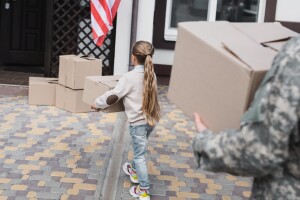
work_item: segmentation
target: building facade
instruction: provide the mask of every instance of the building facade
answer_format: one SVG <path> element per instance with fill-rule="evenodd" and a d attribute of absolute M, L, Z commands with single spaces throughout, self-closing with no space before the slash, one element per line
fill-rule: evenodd
<path fill-rule="evenodd" d="M 177 23 L 187 21 L 214 21 L 225 20 L 233 22 L 271 22 L 278 21 L 300 33 L 300 15 L 298 11 L 300 7 L 300 0 L 121 0 L 114 28 L 101 48 L 94 45 L 91 34 L 89 0 L 14 0 L 5 0 L 0 2 L 0 64 L 5 65 L 39 66 L 44 70 L 45 76 L 57 76 L 59 54 L 71 54 L 89 55 L 103 59 L 106 74 L 123 74 L 129 70 L 130 60 L 130 50 L 133 43 L 138 40 L 145 40 L 154 44 L 156 51 L 154 57 L 155 69 L 158 75 L 170 75 L 171 68 L 173 62 L 177 31 Z"/>
<path fill-rule="evenodd" d="M 174 55 L 174 50 L 177 32 L 176 28 L 178 22 L 187 21 L 211 21 L 226 20 L 234 22 L 272 22 L 276 21 L 281 22 L 286 26 L 300 33 L 300 14 L 298 11 L 300 4 L 299 0 L 183 0 L 138 0 L 138 6 L 136 28 L 136 40 L 145 40 L 153 43 L 156 48 L 156 52 L 154 56 L 154 61 L 157 73 L 163 75 L 169 75 L 173 61 Z M 121 2 L 118 14 L 119 18 L 117 22 L 115 66 L 114 70 L 115 74 L 122 74 L 127 70 L 126 65 L 128 65 L 128 57 L 130 46 L 130 37 L 132 33 L 131 26 L 132 7 L 135 0 L 123 0 Z"/>

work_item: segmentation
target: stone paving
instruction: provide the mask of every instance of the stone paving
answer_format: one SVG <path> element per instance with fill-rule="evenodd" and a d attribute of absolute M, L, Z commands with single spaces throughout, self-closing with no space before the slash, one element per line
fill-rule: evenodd
<path fill-rule="evenodd" d="M 106 164 L 109 158 L 109 151 L 116 114 L 91 113 L 87 114 L 71 114 L 62 110 L 49 106 L 27 106 L 27 97 L 0 96 L 0 199 L 90 199 L 99 198 L 100 194 L 101 185 L 106 168 Z"/>
<path fill-rule="evenodd" d="M 3 95 L 0 98 L 0 199 L 102 199 L 100 194 L 103 184 L 108 162 L 111 157 L 111 151 L 114 139 L 113 130 L 117 118 L 117 114 L 96 113 L 72 114 L 50 106 L 28 106 L 27 97 Z M 205 199 L 210 200 L 214 199 L 230 200 L 250 199 L 251 191 L 251 178 L 237 177 L 226 174 L 217 174 L 209 172 L 196 170 L 191 147 L 191 142 L 195 134 L 193 121 L 188 118 L 167 99 L 166 95 L 168 87 L 161 86 L 160 91 L 160 100 L 163 112 L 162 119 L 149 139 L 148 150 L 148 165 L 151 183 L 152 200 L 172 200 Z M 129 179 L 120 168 L 119 183 L 117 189 L 116 199 L 132 199 L 128 192 L 131 184 Z M 129 137 L 127 137 L 125 151 L 123 155 L 123 162 L 131 160 L 133 156 Z"/>

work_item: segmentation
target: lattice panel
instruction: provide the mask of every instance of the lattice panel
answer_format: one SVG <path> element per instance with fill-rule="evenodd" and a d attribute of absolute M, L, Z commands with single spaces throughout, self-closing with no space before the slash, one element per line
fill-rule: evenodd
<path fill-rule="evenodd" d="M 110 32 L 105 40 L 103 45 L 99 47 L 95 45 L 92 39 L 92 33 L 91 26 L 90 13 L 89 0 L 53 0 L 53 14 L 52 21 L 53 19 L 52 32 L 52 39 L 51 66 L 52 76 L 57 76 L 58 72 L 59 59 L 59 55 L 69 54 L 84 55 L 88 55 L 92 57 L 101 58 L 103 62 L 103 74 L 106 75 L 113 74 L 114 45 L 115 35 L 115 28 Z"/>

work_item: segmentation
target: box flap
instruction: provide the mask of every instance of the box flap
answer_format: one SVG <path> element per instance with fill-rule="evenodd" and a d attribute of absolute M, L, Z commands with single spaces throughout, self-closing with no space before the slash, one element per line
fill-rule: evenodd
<path fill-rule="evenodd" d="M 269 47 L 277 51 L 280 51 L 282 47 L 287 41 L 280 41 L 276 42 L 264 43 L 264 45 Z"/>
<path fill-rule="evenodd" d="M 231 32 L 231 34 L 226 34 L 226 37 L 224 37 L 222 42 L 225 48 L 254 70 L 258 70 L 259 71 L 263 70 L 267 70 L 270 68 L 272 61 L 274 58 L 276 54 L 276 52 L 268 48 L 263 47 L 262 45 L 252 40 L 243 33 L 239 31 L 234 31 L 236 32 Z M 259 59 L 262 58 L 264 59 Z"/>
<path fill-rule="evenodd" d="M 179 28 L 183 29 L 188 31 L 197 38 L 201 39 L 212 46 L 213 46 L 217 48 L 222 48 L 222 43 L 221 45 L 222 40 L 225 36 L 223 35 L 231 34 L 232 31 L 237 31 L 229 24 L 230 23 L 225 21 L 211 22 L 205 22 L 199 21 L 201 22 L 182 22 L 178 24 Z"/>
<path fill-rule="evenodd" d="M 117 83 L 121 76 L 87 76 L 86 79 L 92 80 L 94 82 L 98 84 L 100 83 L 110 88 L 110 89 L 115 87 Z"/>
<path fill-rule="evenodd" d="M 118 81 L 116 80 L 112 80 L 114 81 L 100 81 L 101 84 L 105 85 L 111 89 L 115 87 Z"/>
<path fill-rule="evenodd" d="M 78 57 L 82 58 L 81 59 L 90 61 L 93 60 L 100 60 L 98 58 L 92 57 L 86 55 L 82 55 Z"/>
<path fill-rule="evenodd" d="M 67 59 L 72 59 L 72 58 L 77 56 L 73 54 L 72 54 L 68 54 L 70 55 L 61 55 L 59 56 Z"/>
<path fill-rule="evenodd" d="M 83 58 L 80 56 L 75 56 L 77 57 L 72 57 L 72 60 L 79 62 L 84 62 L 89 61 L 87 59 Z"/>
<path fill-rule="evenodd" d="M 274 23 L 232 23 L 234 27 L 235 27 L 246 35 L 254 40 L 259 43 L 262 43 L 274 41 L 284 40 L 298 35 L 299 34 L 283 26 L 280 23 L 276 22 Z"/>
<path fill-rule="evenodd" d="M 46 81 L 52 81 L 50 80 L 57 81 L 58 79 L 59 78 L 54 78 L 40 77 L 29 77 L 30 82 L 31 80 Z"/>
<path fill-rule="evenodd" d="M 121 76 L 101 76 L 97 75 L 99 76 L 88 76 L 85 78 L 91 79 L 91 80 L 99 82 L 104 81 L 114 81 L 119 80 Z"/>
<path fill-rule="evenodd" d="M 52 80 L 47 82 L 50 84 L 58 84 L 58 80 Z"/>
<path fill-rule="evenodd" d="M 192 34 L 197 38 L 202 40 L 206 43 L 213 47 L 217 50 L 223 53 L 224 55 L 229 56 L 237 62 L 240 62 L 247 71 L 250 71 L 254 69 L 258 70 L 263 69 L 267 69 L 271 66 L 269 65 L 257 63 L 254 62 L 261 62 L 272 63 L 262 59 L 257 59 L 261 55 L 255 52 L 257 48 L 269 55 L 272 54 L 272 56 L 268 56 L 271 61 L 275 55 L 271 53 L 272 49 L 265 50 L 265 48 L 255 41 L 236 28 L 230 23 L 225 21 L 219 21 L 217 22 L 189 22 L 179 23 L 179 27 L 184 29 L 188 31 Z M 249 50 L 247 43 L 249 43 L 251 47 Z M 244 45 L 244 39 L 247 42 Z M 248 51 L 252 51 L 251 55 Z M 266 67 L 260 67 L 264 65 Z"/>
<path fill-rule="evenodd" d="M 29 77 L 29 84 L 38 84 L 36 83 L 41 84 L 56 83 L 58 83 L 58 79 L 57 78 L 53 78 L 37 77 Z"/>
<path fill-rule="evenodd" d="M 64 58 L 72 61 L 81 62 L 85 62 L 89 61 L 87 62 L 94 61 L 98 61 L 101 59 L 86 56 L 74 55 L 64 55 L 61 57 L 65 57 Z"/>

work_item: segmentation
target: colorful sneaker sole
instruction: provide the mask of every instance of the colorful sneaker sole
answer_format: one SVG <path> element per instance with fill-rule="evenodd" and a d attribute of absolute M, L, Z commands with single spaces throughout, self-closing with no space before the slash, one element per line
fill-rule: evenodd
<path fill-rule="evenodd" d="M 125 174 L 130 176 L 130 173 L 128 172 L 126 163 L 124 164 L 123 165 L 123 170 L 125 173 Z"/>
<path fill-rule="evenodd" d="M 132 196 L 136 198 L 139 198 L 139 200 L 150 200 L 150 196 L 148 195 L 144 197 L 142 196 L 140 196 L 134 192 L 134 188 L 137 186 L 134 186 L 130 188 L 129 192 L 131 195 Z"/>
<path fill-rule="evenodd" d="M 126 162 L 122 167 L 124 172 L 125 172 L 126 175 L 130 176 L 130 178 L 131 182 L 136 184 L 139 183 L 138 179 L 135 179 L 134 176 L 133 178 L 129 172 L 128 173 Z"/>
<path fill-rule="evenodd" d="M 138 179 L 133 178 L 130 174 L 129 177 L 130 175 L 130 179 L 132 183 L 137 183 L 135 184 L 139 183 Z"/>

